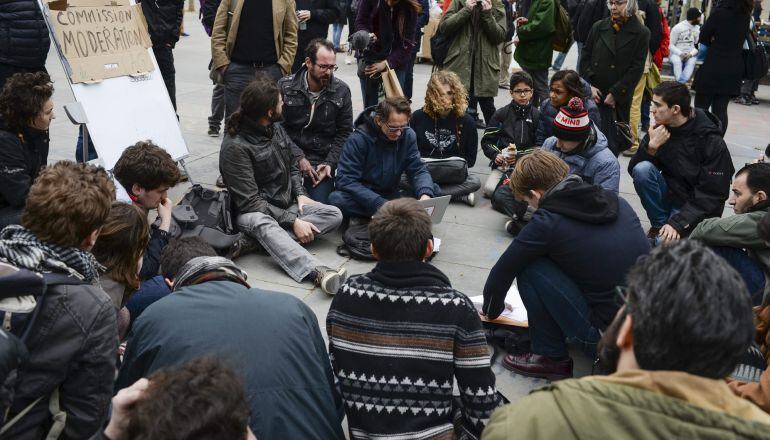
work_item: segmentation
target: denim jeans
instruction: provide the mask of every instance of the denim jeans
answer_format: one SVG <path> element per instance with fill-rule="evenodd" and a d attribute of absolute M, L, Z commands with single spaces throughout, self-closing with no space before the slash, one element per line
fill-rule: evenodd
<path fill-rule="evenodd" d="M 675 80 L 681 83 L 687 83 L 692 76 L 696 65 L 697 57 L 692 57 L 683 62 L 679 56 L 675 55 L 671 55 L 669 58 L 673 67 L 674 77 Z"/>
<path fill-rule="evenodd" d="M 75 160 L 79 163 L 83 162 L 83 130 L 80 126 L 76 145 Z M 89 136 L 88 149 L 88 161 L 98 158 L 98 155 L 93 144 Z"/>
<path fill-rule="evenodd" d="M 631 172 L 635 189 L 646 212 L 652 227 L 659 228 L 666 224 L 671 215 L 679 211 L 680 206 L 676 206 L 667 198 L 667 185 L 665 179 L 655 165 L 648 161 L 644 161 L 637 164 Z"/>
<path fill-rule="evenodd" d="M 224 89 L 225 115 L 229 116 L 240 107 L 240 98 L 245 86 L 255 79 L 255 74 L 260 71 L 264 72 L 273 78 L 276 82 L 283 76 L 283 72 L 278 64 L 271 65 L 261 68 L 256 67 L 251 64 L 247 64 L 236 62 L 231 62 L 226 69 L 224 76 Z"/>
<path fill-rule="evenodd" d="M 742 249 L 723 246 L 712 246 L 711 250 L 728 262 L 741 276 L 745 283 L 752 300 L 753 305 L 761 305 L 765 283 L 765 277 L 763 269 L 759 262 L 750 256 Z"/>
<path fill-rule="evenodd" d="M 578 344 L 587 355 L 594 357 L 596 353 L 596 348 L 601 336 L 599 330 L 594 327 L 590 320 L 591 310 L 585 296 L 570 278 L 549 258 L 539 258 L 528 265 L 517 277 L 518 288 L 528 316 L 532 352 L 536 354 L 556 358 L 568 356 L 566 338 Z"/>
<path fill-rule="evenodd" d="M 236 221 L 240 230 L 258 241 L 262 246 L 291 278 L 298 282 L 303 281 L 322 264 L 317 258 L 312 255 L 298 242 L 293 232 L 282 228 L 274 218 L 267 214 L 259 212 L 252 212 L 239 215 Z M 330 232 L 338 228 L 342 221 L 342 214 L 337 207 L 321 204 L 304 205 L 303 212 L 298 218 L 311 223 L 321 232 L 316 235 L 322 235 Z"/>
<path fill-rule="evenodd" d="M 562 67 L 567 55 L 568 49 L 567 52 L 557 52 L 557 55 L 553 62 L 551 67 L 554 71 L 558 71 L 562 70 Z"/>
<path fill-rule="evenodd" d="M 335 49 L 339 49 L 340 47 L 340 42 L 342 33 L 344 26 L 344 24 L 339 23 L 335 23 L 332 25 L 333 35 L 332 41 Z"/>
<path fill-rule="evenodd" d="M 351 194 L 345 191 L 335 190 L 330 194 L 329 199 L 330 203 L 340 209 L 343 215 L 347 218 L 370 218 L 374 215 L 375 211 L 371 211 L 357 202 Z M 388 199 L 396 198 L 401 195 L 397 194 L 391 197 L 382 196 Z"/>
<path fill-rule="evenodd" d="M 382 82 L 380 78 L 368 78 L 360 79 L 360 84 L 365 108 L 376 106 L 379 100 L 379 90 Z M 395 72 L 402 89 L 405 87 L 406 73 L 407 73 L 405 69 L 396 69 Z"/>
<path fill-rule="evenodd" d="M 333 177 L 328 177 L 323 180 L 315 187 L 313 188 L 312 179 L 306 177 L 303 182 L 304 186 L 308 193 L 308 196 L 315 201 L 328 205 L 329 203 L 329 196 L 334 189 L 334 181 Z"/>

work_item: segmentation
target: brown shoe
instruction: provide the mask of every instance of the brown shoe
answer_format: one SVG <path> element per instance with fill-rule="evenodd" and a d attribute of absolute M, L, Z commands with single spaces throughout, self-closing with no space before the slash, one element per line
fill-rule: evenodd
<path fill-rule="evenodd" d="M 554 381 L 573 377 L 573 362 L 571 358 L 559 361 L 551 359 L 545 356 L 539 355 L 532 353 L 522 353 L 518 354 L 509 354 L 504 358 L 503 363 L 504 367 L 518 374 L 529 377 L 544 378 L 548 380 Z"/>

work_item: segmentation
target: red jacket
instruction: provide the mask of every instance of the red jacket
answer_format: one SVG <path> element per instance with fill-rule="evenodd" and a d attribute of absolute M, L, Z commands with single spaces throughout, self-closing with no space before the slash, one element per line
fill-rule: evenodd
<path fill-rule="evenodd" d="M 668 57 L 669 53 L 670 33 L 670 29 L 665 15 L 659 5 L 658 7 L 662 20 L 662 36 L 661 43 L 658 49 L 653 56 L 653 60 L 654 64 L 659 68 L 657 69 L 662 69 L 662 61 L 664 57 Z"/>

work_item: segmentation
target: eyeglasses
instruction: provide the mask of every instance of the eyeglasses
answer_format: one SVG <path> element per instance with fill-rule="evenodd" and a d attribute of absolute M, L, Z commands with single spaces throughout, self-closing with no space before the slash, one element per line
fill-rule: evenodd
<path fill-rule="evenodd" d="M 608 7 L 617 6 L 615 7 L 620 7 L 626 4 L 628 2 L 626 1 L 608 1 L 607 4 Z"/>
<path fill-rule="evenodd" d="M 525 95 L 529 94 L 533 92 L 533 90 L 529 88 L 525 88 L 527 89 L 516 89 L 512 90 L 512 94 Z"/>
<path fill-rule="evenodd" d="M 338 65 L 334 64 L 313 64 L 322 70 L 328 70 L 337 71 L 338 69 Z"/>
<path fill-rule="evenodd" d="M 395 127 L 390 126 L 389 124 L 385 123 L 385 127 L 388 132 L 392 133 L 396 133 L 401 132 L 410 127 L 407 125 Z"/>

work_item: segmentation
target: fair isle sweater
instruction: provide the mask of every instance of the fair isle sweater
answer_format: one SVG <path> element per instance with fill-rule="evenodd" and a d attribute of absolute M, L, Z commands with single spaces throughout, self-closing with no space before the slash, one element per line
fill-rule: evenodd
<path fill-rule="evenodd" d="M 477 311 L 465 295 L 453 289 L 447 277 L 437 268 L 422 262 L 381 262 L 369 273 L 351 277 L 342 287 L 333 300 L 327 318 L 330 358 L 345 405 L 351 438 L 404 440 L 421 439 L 478 439 L 495 408 L 501 403 L 495 389 L 495 377 L 491 370 L 488 348 Z M 453 398 L 453 383 L 456 378 L 460 396 Z"/>

